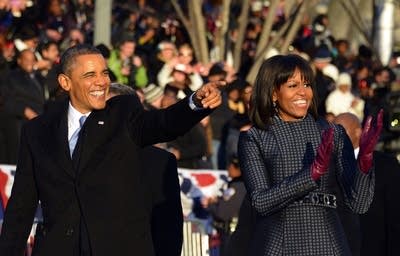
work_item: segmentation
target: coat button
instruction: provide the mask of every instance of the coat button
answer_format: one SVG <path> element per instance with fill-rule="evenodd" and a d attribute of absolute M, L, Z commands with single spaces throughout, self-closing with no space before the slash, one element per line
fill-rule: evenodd
<path fill-rule="evenodd" d="M 72 228 L 68 228 L 70 229 L 67 229 L 65 234 L 68 236 L 72 236 L 74 231 L 74 229 Z"/>

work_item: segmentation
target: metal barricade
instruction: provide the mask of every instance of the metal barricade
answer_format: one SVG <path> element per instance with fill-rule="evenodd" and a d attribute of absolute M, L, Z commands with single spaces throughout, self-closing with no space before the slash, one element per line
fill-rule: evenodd
<path fill-rule="evenodd" d="M 183 228 L 183 243 L 181 256 L 210 256 L 209 249 L 209 237 L 205 230 L 205 227 L 203 223 L 196 221 L 184 221 Z"/>

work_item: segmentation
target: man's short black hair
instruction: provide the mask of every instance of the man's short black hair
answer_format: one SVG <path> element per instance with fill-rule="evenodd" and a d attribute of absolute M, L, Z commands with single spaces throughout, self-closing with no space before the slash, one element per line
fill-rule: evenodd
<path fill-rule="evenodd" d="M 60 68 L 59 72 L 65 74 L 70 74 L 71 68 L 75 61 L 77 57 L 82 56 L 80 55 L 97 54 L 102 55 L 100 51 L 95 47 L 91 45 L 87 44 L 79 44 L 69 48 L 62 54 L 60 62 Z"/>

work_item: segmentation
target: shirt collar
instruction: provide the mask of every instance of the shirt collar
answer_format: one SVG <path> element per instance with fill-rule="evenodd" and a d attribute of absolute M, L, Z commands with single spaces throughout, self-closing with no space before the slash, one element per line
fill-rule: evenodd
<path fill-rule="evenodd" d="M 86 113 L 84 114 L 80 113 L 77 109 L 72 106 L 71 102 L 69 102 L 68 113 L 68 139 L 70 139 L 75 130 L 79 128 L 80 124 L 79 125 L 79 120 L 83 115 L 87 117 L 89 116 L 91 112 Z"/>
<path fill-rule="evenodd" d="M 355 158 L 357 159 L 359 152 L 360 148 L 358 147 L 354 149 Z"/>

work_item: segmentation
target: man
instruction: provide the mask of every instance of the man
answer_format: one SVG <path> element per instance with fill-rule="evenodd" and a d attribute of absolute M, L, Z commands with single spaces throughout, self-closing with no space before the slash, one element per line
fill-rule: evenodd
<path fill-rule="evenodd" d="M 340 187 L 336 184 L 333 188 L 337 197 L 337 205 L 338 203 L 337 211 L 343 226 L 350 249 L 353 256 L 359 256 L 361 248 L 361 235 L 359 215 L 354 213 L 348 208 L 344 202 L 344 197 L 341 192 Z M 343 126 L 346 132 L 349 137 L 355 151 L 354 150 L 356 159 L 358 154 L 359 148 L 359 142 L 362 130 L 360 121 L 356 115 L 347 112 L 337 115 L 333 120 L 334 124 L 339 124 Z M 379 173 L 377 169 L 375 173 Z"/>
<path fill-rule="evenodd" d="M 151 212 L 151 235 L 156 256 L 177 256 L 181 255 L 182 244 L 183 240 L 183 216 L 180 193 L 180 187 L 177 170 L 177 162 L 175 156 L 171 153 L 157 147 L 151 146 L 143 149 L 143 161 L 145 164 L 143 172 L 149 189 L 148 194 L 149 211 Z"/>
<path fill-rule="evenodd" d="M 143 146 L 173 139 L 187 131 L 220 104 L 221 100 L 218 86 L 223 86 L 223 82 L 206 84 L 189 97 L 164 110 L 146 112 L 136 96 L 119 96 L 106 101 L 110 83 L 106 61 L 99 51 L 94 47 L 86 45 L 76 45 L 65 52 L 61 59 L 58 81 L 60 85 L 69 95 L 69 100 L 57 102 L 42 115 L 27 124 L 23 129 L 21 138 L 20 153 L 14 184 L 5 214 L 2 232 L 0 238 L 0 255 L 22 255 L 29 229 L 31 225 L 37 204 L 40 199 L 43 212 L 43 224 L 42 236 L 36 237 L 32 255 L 86 255 L 154 255 L 150 231 L 149 216 L 143 195 L 147 189 L 146 184 L 138 174 L 145 164 L 140 157 Z M 75 149 L 68 144 L 76 137 L 74 133 L 80 130 Z M 87 117 L 86 121 L 82 124 L 83 115 Z"/>
<path fill-rule="evenodd" d="M 33 51 L 29 49 L 25 49 L 18 53 L 17 60 L 17 67 L 6 75 L 2 80 L 4 103 L 2 107 L 3 120 L 2 129 L 5 133 L 5 142 L 9 151 L 9 163 L 14 164 L 16 163 L 21 126 L 27 121 L 35 117 L 43 111 L 45 100 L 42 86 L 36 76 L 34 68 L 37 62 Z"/>
<path fill-rule="evenodd" d="M 398 240 L 400 233 L 400 225 L 398 219 L 400 215 L 400 208 L 398 203 L 396 202 L 397 196 L 400 192 L 399 188 L 400 176 L 400 166 L 397 159 L 386 153 L 374 151 L 374 159 L 376 168 L 375 177 L 376 180 L 374 198 L 370 207 L 367 213 L 360 215 L 359 220 L 361 231 L 361 237 L 353 241 L 361 240 L 361 251 L 357 254 L 362 256 L 377 255 L 400 255 L 400 247 Z M 345 129 L 351 140 L 356 153 L 358 153 L 361 130 L 360 122 L 355 115 L 348 113 L 344 113 L 337 116 L 334 122 L 342 125 Z"/>
<path fill-rule="evenodd" d="M 43 60 L 48 64 L 42 68 L 39 73 L 39 78 L 43 86 L 44 94 L 46 100 L 54 100 L 56 97 L 58 92 L 57 73 L 57 65 L 59 61 L 60 55 L 57 43 L 53 41 L 49 41 L 42 44 L 38 47 Z"/>
<path fill-rule="evenodd" d="M 141 88 L 145 87 L 148 83 L 148 79 L 146 67 L 143 65 L 143 61 L 141 57 L 135 55 L 136 43 L 132 38 L 123 38 L 116 49 L 111 51 L 110 56 L 108 60 L 108 64 L 110 69 L 116 77 L 117 82 L 128 85 L 134 87 Z"/>

